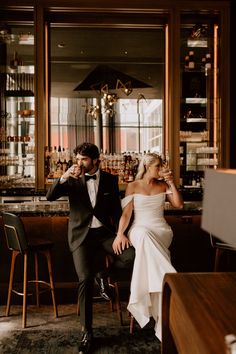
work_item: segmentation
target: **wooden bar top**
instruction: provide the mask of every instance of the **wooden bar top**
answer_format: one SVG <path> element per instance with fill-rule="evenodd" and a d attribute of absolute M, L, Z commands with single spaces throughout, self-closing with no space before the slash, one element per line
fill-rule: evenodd
<path fill-rule="evenodd" d="M 162 354 L 172 354 L 176 353 L 185 354 L 226 354 L 225 339 L 226 334 L 236 334 L 236 273 L 225 273 L 186 273 L 166 274 L 163 283 L 162 333 L 163 337 L 162 342 Z"/>

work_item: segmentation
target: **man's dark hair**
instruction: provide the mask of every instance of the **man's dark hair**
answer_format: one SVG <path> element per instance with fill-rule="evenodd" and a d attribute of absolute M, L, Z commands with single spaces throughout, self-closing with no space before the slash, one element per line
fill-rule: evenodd
<path fill-rule="evenodd" d="M 83 143 L 77 146 L 74 150 L 75 155 L 79 154 L 83 156 L 87 156 L 91 158 L 92 159 L 98 159 L 100 155 L 98 147 L 94 144 L 86 142 Z"/>

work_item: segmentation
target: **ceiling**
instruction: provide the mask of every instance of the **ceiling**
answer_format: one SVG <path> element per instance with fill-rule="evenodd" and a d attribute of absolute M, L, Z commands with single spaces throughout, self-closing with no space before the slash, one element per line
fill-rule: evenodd
<path fill-rule="evenodd" d="M 164 66 L 164 50 L 165 44 L 164 39 L 165 35 L 163 25 L 156 28 L 86 28 L 69 26 L 50 26 L 49 45 L 51 96 L 56 97 L 96 97 L 99 93 L 89 87 L 88 90 L 74 90 L 95 70 L 100 66 L 106 65 L 108 69 L 104 74 L 104 78 L 103 83 L 109 82 L 109 76 L 111 71 L 118 71 L 123 75 L 117 77 L 124 85 L 128 84 L 132 89 L 129 98 L 137 98 L 140 94 L 144 94 L 146 98 L 163 98 Z M 11 62 L 15 51 L 22 60 L 24 66 L 30 65 L 34 65 L 34 48 L 32 41 L 34 30 L 32 26 L 27 26 L 15 25 L 10 28 L 11 38 L 7 47 L 7 63 Z M 19 34 L 28 35 L 30 39 L 19 43 Z M 97 85 L 101 80 L 94 76 L 94 84 Z M 121 91 L 119 91 L 119 97 L 128 97 Z M 112 88 L 108 86 L 109 92 L 114 91 L 114 87 Z M 138 80 L 144 84 L 137 85 Z"/>
<path fill-rule="evenodd" d="M 164 57 L 164 34 L 163 29 L 119 29 L 69 28 L 64 28 L 53 27 L 50 32 L 51 72 L 51 92 L 52 96 L 65 97 L 95 97 L 98 93 L 89 86 L 87 90 L 75 90 L 88 76 L 92 72 L 96 71 L 98 67 L 106 65 L 108 70 L 104 72 L 104 83 L 109 82 L 109 76 L 112 70 L 120 72 L 130 77 L 131 85 L 133 91 L 128 98 L 135 98 L 140 93 L 144 93 L 150 97 L 160 98 L 162 95 L 163 79 Z M 144 83 L 141 87 L 134 88 L 136 79 Z M 99 84 L 101 77 L 94 76 L 94 84 Z M 126 84 L 126 76 L 116 77 Z M 115 88 L 109 87 L 109 92 Z"/>
<path fill-rule="evenodd" d="M 49 28 L 49 47 L 50 91 L 52 96 L 57 97 L 95 97 L 99 93 L 89 87 L 88 90 L 74 90 L 98 67 L 102 65 L 107 65 L 108 71 L 112 70 L 119 71 L 131 78 L 129 85 L 134 89 L 128 98 L 137 98 L 140 93 L 145 95 L 148 98 L 163 98 L 165 53 L 165 28 L 163 24 L 158 24 L 149 28 L 147 26 L 136 28 L 134 26 L 126 27 L 109 27 L 105 28 L 97 27 L 78 27 L 78 25 L 72 23 L 68 25 L 64 23 L 60 25 L 51 24 Z M 34 65 L 34 49 L 32 45 L 22 45 L 13 41 L 9 47 L 8 56 L 7 60 L 12 59 L 14 51 L 17 51 L 19 55 L 23 58 L 24 65 Z M 18 35 L 21 33 L 34 33 L 34 28 L 29 25 L 16 25 L 11 27 L 11 33 Z M 142 81 L 147 87 L 134 87 L 134 80 Z M 109 81 L 109 72 L 104 74 L 103 84 Z M 99 83 L 97 77 L 93 77 L 95 86 Z M 119 95 L 124 94 L 119 91 Z"/>

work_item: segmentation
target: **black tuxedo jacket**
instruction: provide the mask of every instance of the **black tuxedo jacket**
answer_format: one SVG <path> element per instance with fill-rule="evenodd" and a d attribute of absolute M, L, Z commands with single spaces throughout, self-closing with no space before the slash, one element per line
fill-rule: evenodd
<path fill-rule="evenodd" d="M 117 176 L 113 175 L 101 170 L 100 175 L 97 197 L 94 209 L 91 204 L 86 183 L 84 175 L 83 177 L 76 179 L 70 177 L 67 181 L 60 185 L 60 179 L 56 180 L 48 191 L 46 197 L 48 201 L 53 201 L 63 196 L 68 195 L 69 199 L 70 209 L 68 232 L 68 236 L 69 246 L 72 252 L 80 245 L 85 238 L 89 230 L 89 226 L 91 223 L 93 215 L 110 231 L 114 234 L 118 226 L 119 219 L 122 213 Z"/>

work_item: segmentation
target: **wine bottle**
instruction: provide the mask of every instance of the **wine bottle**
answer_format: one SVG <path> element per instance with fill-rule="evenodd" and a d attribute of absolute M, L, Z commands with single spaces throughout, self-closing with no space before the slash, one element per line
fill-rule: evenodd
<path fill-rule="evenodd" d="M 10 65 L 11 69 L 17 69 L 18 65 L 20 65 L 20 60 L 18 56 L 18 53 L 15 51 L 14 50 L 13 58 L 14 59 L 10 60 Z"/>

